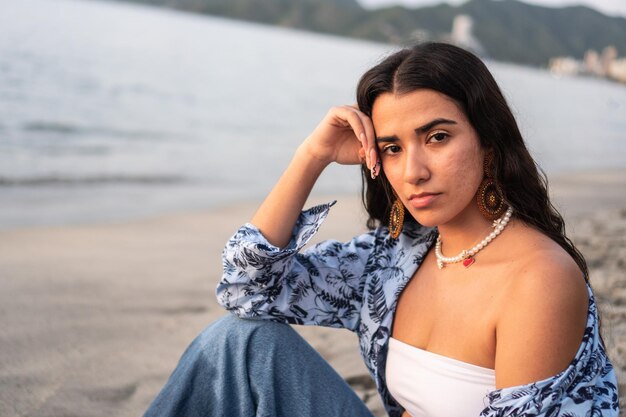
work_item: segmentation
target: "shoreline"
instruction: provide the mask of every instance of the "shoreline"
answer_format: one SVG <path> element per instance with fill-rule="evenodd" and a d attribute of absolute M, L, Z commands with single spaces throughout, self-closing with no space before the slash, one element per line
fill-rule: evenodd
<path fill-rule="evenodd" d="M 252 216 L 259 203 L 250 202 L 226 206 L 211 210 L 161 215 L 129 221 L 0 230 L 0 325 L 0 415 L 8 417 L 78 415 L 85 417 L 111 415 L 125 417 L 140 415 L 162 386 L 186 347 L 202 328 L 225 313 L 215 302 L 214 288 L 221 274 L 221 251 L 228 237 Z M 572 238 L 589 262 L 591 279 L 604 321 L 603 328 L 609 354 L 618 372 L 622 405 L 625 397 L 626 317 L 626 176 L 617 171 L 606 172 L 596 171 L 556 177 L 549 181 L 555 205 L 562 210 Z M 353 384 L 361 396 L 371 396 L 368 404 L 376 415 L 382 415 L 380 403 L 359 355 L 356 337 L 347 331 L 299 326 L 297 330 L 333 364 L 341 375 Z M 314 196 L 307 205 L 339 199 L 314 241 L 332 238 L 344 241 L 365 230 L 365 216 L 356 192 L 353 196 Z"/>
<path fill-rule="evenodd" d="M 566 220 L 573 215 L 583 214 L 593 211 L 593 206 L 620 208 L 626 201 L 626 168 L 616 168 L 568 171 L 548 175 L 548 186 L 553 202 Z M 249 198 L 242 197 L 205 205 L 194 203 L 195 208 L 165 208 L 144 214 L 139 213 L 100 217 L 96 215 L 82 215 L 82 220 L 54 220 L 49 223 L 22 223 L 14 225 L 0 223 L 0 233 L 24 230 L 49 229 L 70 227 L 109 226 L 131 224 L 171 217 L 200 214 L 248 207 L 251 214 L 264 198 L 263 194 Z M 355 187 L 354 192 L 325 193 L 314 190 L 305 208 L 315 203 L 327 202 L 329 199 L 360 198 L 360 187 Z M 607 185 L 611 190 L 606 189 Z"/>

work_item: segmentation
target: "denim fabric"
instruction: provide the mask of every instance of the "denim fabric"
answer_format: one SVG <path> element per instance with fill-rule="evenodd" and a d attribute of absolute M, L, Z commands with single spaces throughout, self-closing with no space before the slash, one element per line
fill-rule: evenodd
<path fill-rule="evenodd" d="M 269 321 L 245 320 L 229 315 L 217 321 L 205 329 L 186 350 L 166 384 L 145 413 L 143 417 L 278 417 L 283 416 L 372 417 L 371 413 L 349 386 L 311 346 L 288 325 Z"/>

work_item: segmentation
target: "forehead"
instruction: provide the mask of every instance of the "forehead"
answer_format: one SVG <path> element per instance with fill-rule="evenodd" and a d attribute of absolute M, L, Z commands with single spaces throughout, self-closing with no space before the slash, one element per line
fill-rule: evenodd
<path fill-rule="evenodd" d="M 372 107 L 372 121 L 378 134 L 383 134 L 382 130 L 392 129 L 403 123 L 410 123 L 415 128 L 438 118 L 444 118 L 453 120 L 460 124 L 467 123 L 467 118 L 457 103 L 451 98 L 437 91 L 426 89 L 420 89 L 405 94 L 384 93 L 377 97 Z"/>

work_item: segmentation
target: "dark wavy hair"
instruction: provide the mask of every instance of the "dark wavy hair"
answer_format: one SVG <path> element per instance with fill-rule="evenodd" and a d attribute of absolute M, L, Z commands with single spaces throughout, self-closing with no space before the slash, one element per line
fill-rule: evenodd
<path fill-rule="evenodd" d="M 499 87 L 484 63 L 478 57 L 463 49 L 446 43 L 424 43 L 394 53 L 366 72 L 359 81 L 357 89 L 357 100 L 360 110 L 371 117 L 373 105 L 378 96 L 384 93 L 404 94 L 420 89 L 435 90 L 455 100 L 462 110 L 477 133 L 484 148 L 492 150 L 494 158 L 494 179 L 503 192 L 506 202 L 513 207 L 516 216 L 549 237 L 561 246 L 575 261 L 588 281 L 588 269 L 585 259 L 566 235 L 563 218 L 551 203 L 548 194 L 546 177 L 531 156 L 527 149 L 514 117 Z M 372 181 L 367 167 L 362 166 L 363 185 L 362 200 L 369 217 L 366 225 L 371 229 L 388 221 L 391 205 L 394 199 L 390 184 L 382 169 L 378 178 Z M 406 216 L 404 221 L 415 222 L 412 216 Z"/>

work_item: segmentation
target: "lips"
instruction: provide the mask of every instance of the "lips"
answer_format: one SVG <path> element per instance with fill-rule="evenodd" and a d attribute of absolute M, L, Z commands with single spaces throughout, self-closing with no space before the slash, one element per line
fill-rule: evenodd
<path fill-rule="evenodd" d="M 438 197 L 442 193 L 434 193 L 425 192 L 417 194 L 413 194 L 409 196 L 409 202 L 411 206 L 417 209 L 426 208 L 432 205 L 433 203 Z"/>

